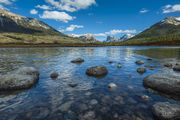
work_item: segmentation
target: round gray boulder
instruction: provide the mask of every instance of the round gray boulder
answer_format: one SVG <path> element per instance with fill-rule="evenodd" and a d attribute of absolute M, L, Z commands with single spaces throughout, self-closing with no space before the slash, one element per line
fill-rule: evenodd
<path fill-rule="evenodd" d="M 108 74 L 108 71 L 106 67 L 102 66 L 94 66 L 96 67 L 91 67 L 86 70 L 86 74 L 90 76 L 96 76 L 94 77 L 104 76 Z"/>
<path fill-rule="evenodd" d="M 143 80 L 143 85 L 148 88 L 150 88 L 157 91 L 161 92 L 173 97 L 178 97 L 176 98 L 180 99 L 180 76 L 176 75 L 162 74 L 153 74 L 155 75 L 151 75 L 147 77 Z"/>
<path fill-rule="evenodd" d="M 39 78 L 39 74 L 38 70 L 32 67 L 23 67 L 15 71 L 9 73 L 5 75 L 0 76 L 0 91 L 12 90 L 16 90 L 25 89 L 32 87 L 38 80 Z"/>
<path fill-rule="evenodd" d="M 58 78 L 59 74 L 56 72 L 52 72 L 50 75 L 51 78 L 54 79 Z"/>
<path fill-rule="evenodd" d="M 180 105 L 178 104 L 171 104 L 167 102 L 158 102 L 160 103 L 155 103 L 157 104 L 153 105 L 153 114 L 160 120 L 179 120 L 180 118 Z"/>
<path fill-rule="evenodd" d="M 173 68 L 174 71 L 180 71 L 180 64 L 176 64 Z"/>

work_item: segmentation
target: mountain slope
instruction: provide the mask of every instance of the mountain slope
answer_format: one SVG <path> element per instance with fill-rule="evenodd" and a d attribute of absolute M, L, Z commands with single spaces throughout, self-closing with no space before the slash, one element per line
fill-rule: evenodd
<path fill-rule="evenodd" d="M 36 19 L 24 17 L 10 12 L 5 10 L 0 9 L 0 32 L 13 32 L 18 33 L 35 34 L 46 34 L 48 31 L 48 34 L 56 35 L 60 35 L 61 33 L 44 23 L 44 22 L 36 20 Z"/>
<path fill-rule="evenodd" d="M 169 45 L 176 44 L 180 44 L 180 17 L 169 17 L 155 24 L 146 30 L 142 32 L 134 37 L 125 42 L 127 44 L 158 44 L 156 45 L 165 44 L 171 44 Z"/>
<path fill-rule="evenodd" d="M 70 44 L 81 43 L 85 43 L 85 41 L 83 41 L 77 38 L 73 38 L 66 35 L 56 30 L 42 21 L 38 21 L 37 19 L 29 18 L 15 14 L 6 10 L 4 10 L 0 9 L 0 45 L 9 44 L 15 45 L 22 44 L 34 44 L 32 45 L 39 44 Z"/>

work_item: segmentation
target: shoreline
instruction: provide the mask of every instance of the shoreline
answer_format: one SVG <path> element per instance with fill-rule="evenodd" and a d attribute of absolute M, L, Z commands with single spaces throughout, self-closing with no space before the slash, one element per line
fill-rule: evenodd
<path fill-rule="evenodd" d="M 110 44 L 112 43 L 108 44 L 102 44 L 104 43 L 100 44 L 91 44 L 93 43 L 85 44 L 78 43 L 74 44 L 70 44 L 66 43 L 67 44 L 0 44 L 0 48 L 18 48 L 23 47 L 21 48 L 29 47 L 27 48 L 32 47 L 101 47 L 116 46 L 163 46 L 161 47 L 166 46 L 175 46 L 179 47 L 180 45 L 180 44 L 138 44 L 140 45 L 136 44 L 131 44 L 133 45 L 127 44 Z"/>

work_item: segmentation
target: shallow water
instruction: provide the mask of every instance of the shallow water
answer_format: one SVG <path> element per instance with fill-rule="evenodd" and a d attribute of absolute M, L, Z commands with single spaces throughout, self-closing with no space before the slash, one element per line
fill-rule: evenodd
<path fill-rule="evenodd" d="M 40 78 L 38 83 L 32 88 L 28 90 L 9 92 L 0 92 L 0 120 L 23 120 L 30 119 L 34 120 L 38 119 L 43 120 L 105 120 L 135 120 L 140 118 L 146 120 L 151 120 L 155 119 L 152 114 L 151 107 L 154 103 L 162 101 L 168 101 L 172 103 L 180 103 L 180 101 L 171 99 L 149 90 L 146 90 L 143 86 L 142 82 L 144 77 L 148 75 L 166 70 L 173 73 L 173 71 L 163 67 L 162 63 L 167 61 L 180 62 L 180 47 L 73 47 L 62 47 L 56 48 L 0 48 L 0 74 L 5 74 L 9 71 L 15 70 L 21 66 L 33 66 L 39 69 L 40 73 Z M 85 74 L 86 68 L 98 65 L 103 65 L 107 67 L 109 71 L 107 76 L 100 78 L 89 77 Z M 145 61 L 145 65 L 141 66 L 149 65 L 155 66 L 155 70 L 150 70 L 148 69 L 146 73 L 142 75 L 137 73 L 136 70 L 140 66 L 135 64 L 135 61 L 140 59 Z M 69 61 L 79 57 L 85 58 L 85 62 L 81 64 L 74 64 Z M 60 73 L 58 80 L 52 80 L 49 76 L 52 71 L 56 71 Z M 112 91 L 107 88 L 108 84 L 113 82 L 118 85 L 117 89 Z M 150 98 L 147 102 L 141 98 L 142 95 L 148 95 Z M 77 83 L 78 87 L 71 88 L 68 84 L 71 83 Z M 122 68 L 117 68 L 118 63 L 122 63 Z M 114 64 L 109 64 L 108 61 L 114 61 Z M 152 57 L 152 62 L 146 59 Z"/>

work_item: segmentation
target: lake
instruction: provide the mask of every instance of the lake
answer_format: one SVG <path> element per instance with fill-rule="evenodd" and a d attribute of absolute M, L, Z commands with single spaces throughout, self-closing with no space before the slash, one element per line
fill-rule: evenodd
<path fill-rule="evenodd" d="M 180 47 L 58 47 L 50 48 L 46 48 L 0 48 L 0 74 L 5 74 L 22 66 L 32 66 L 37 68 L 40 72 L 39 82 L 34 86 L 28 90 L 5 92 L 0 92 L 0 120 L 24 120 L 28 119 L 37 120 L 108 120 L 119 120 L 123 119 L 130 120 L 151 120 L 155 119 L 152 113 L 151 108 L 154 103 L 167 101 L 173 103 L 180 103 L 180 101 L 166 97 L 155 92 L 144 88 L 142 83 L 144 78 L 149 75 L 166 70 L 173 73 L 173 70 L 163 67 L 163 63 L 169 61 L 180 62 Z M 85 74 L 87 68 L 99 65 L 106 66 L 109 72 L 106 76 L 100 78 L 90 77 Z M 150 65 L 156 68 L 153 70 L 147 68 L 147 72 L 144 74 L 140 74 L 136 72 L 137 68 L 141 65 L 134 64 L 136 60 L 143 60 L 146 64 L 141 66 L 146 66 Z M 52 71 L 56 71 L 60 74 L 57 80 L 53 80 L 49 77 Z M 81 64 L 74 64 L 70 62 L 72 60 L 80 57 L 86 61 Z M 108 85 L 110 83 L 114 83 L 118 86 L 115 90 L 109 90 Z M 142 99 L 143 94 L 150 97 L 148 101 Z M 77 87 L 70 87 L 69 83 L 76 83 Z M 119 62 L 122 66 L 120 69 L 117 66 Z M 113 61 L 112 65 L 108 61 Z M 148 58 L 152 58 L 152 60 L 147 60 Z"/>

